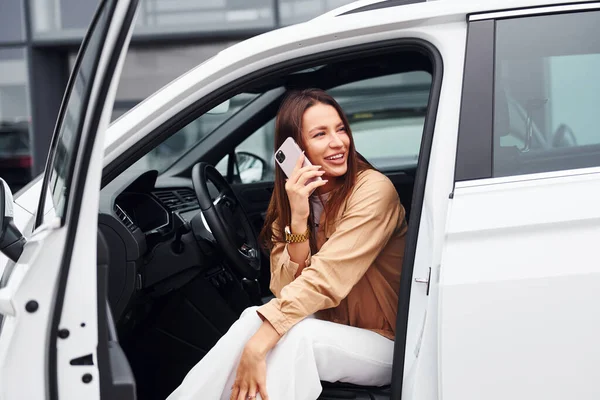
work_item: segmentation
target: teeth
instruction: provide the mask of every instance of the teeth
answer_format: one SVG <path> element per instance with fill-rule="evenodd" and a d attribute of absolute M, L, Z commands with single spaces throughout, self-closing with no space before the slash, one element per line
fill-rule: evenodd
<path fill-rule="evenodd" d="M 327 157 L 326 159 L 331 160 L 339 159 L 343 158 L 343 154 L 339 154 L 331 157 Z"/>

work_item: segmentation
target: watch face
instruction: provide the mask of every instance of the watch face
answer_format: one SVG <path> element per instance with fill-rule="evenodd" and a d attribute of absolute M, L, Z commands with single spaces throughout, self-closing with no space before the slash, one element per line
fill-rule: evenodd
<path fill-rule="evenodd" d="M 285 226 L 284 232 L 289 235 L 291 234 L 291 231 L 289 226 Z"/>

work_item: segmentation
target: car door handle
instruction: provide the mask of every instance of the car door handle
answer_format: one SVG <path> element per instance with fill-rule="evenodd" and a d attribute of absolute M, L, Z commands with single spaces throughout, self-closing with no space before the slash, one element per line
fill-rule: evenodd
<path fill-rule="evenodd" d="M 417 283 L 425 284 L 427 285 L 426 290 L 426 294 L 428 297 L 429 293 L 430 284 L 431 270 L 431 266 L 429 269 L 428 277 L 426 278 L 416 278 L 413 280 Z"/>

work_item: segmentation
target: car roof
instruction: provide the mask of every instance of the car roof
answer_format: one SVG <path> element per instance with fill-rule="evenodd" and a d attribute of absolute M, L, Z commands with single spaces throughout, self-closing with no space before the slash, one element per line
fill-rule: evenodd
<path fill-rule="evenodd" d="M 450 14 L 454 14 L 458 9 L 467 14 L 492 11 L 496 11 L 534 7 L 549 5 L 564 5 L 580 3 L 589 3 L 589 0 L 490 0 L 483 1 L 478 0 L 359 0 L 336 8 L 313 19 L 314 20 L 319 20 L 346 15 L 359 12 L 366 12 L 385 9 L 389 12 L 401 9 L 407 11 L 406 7 L 417 10 L 421 8 L 435 7 Z"/>
<path fill-rule="evenodd" d="M 572 1 L 567 3 L 563 0 L 488 0 L 484 2 L 480 0 L 440 0 L 415 3 L 411 1 L 391 0 L 384 2 L 376 0 L 360 0 L 332 11 L 309 21 L 267 32 L 238 43 L 225 49 L 212 58 L 195 67 L 157 91 L 111 124 L 107 132 L 105 147 L 110 154 L 112 146 L 123 140 L 123 135 L 139 127 L 139 123 L 182 101 L 204 84 L 207 76 L 229 70 L 240 63 L 248 64 L 273 58 L 279 53 L 288 51 L 309 44 L 337 41 L 346 32 L 361 31 L 369 33 L 393 30 L 403 26 L 430 26 L 451 22 L 466 21 L 466 15 L 543 6 L 574 4 L 590 2 L 585 0 Z M 364 7 L 379 4 L 381 8 L 359 11 Z M 338 19 L 345 22 L 338 23 Z"/>

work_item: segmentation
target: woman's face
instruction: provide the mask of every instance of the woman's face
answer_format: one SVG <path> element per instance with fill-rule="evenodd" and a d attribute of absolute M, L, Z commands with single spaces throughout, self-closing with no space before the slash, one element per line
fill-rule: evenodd
<path fill-rule="evenodd" d="M 320 103 L 319 102 L 305 111 L 302 120 L 302 136 L 306 150 L 306 155 L 313 165 L 320 165 L 325 173 L 322 178 L 329 181 L 326 185 L 321 188 L 321 192 L 327 192 L 336 187 L 338 178 L 344 175 L 347 170 L 347 165 L 348 153 L 350 145 L 350 139 L 346 129 L 336 109 L 332 106 Z"/>

